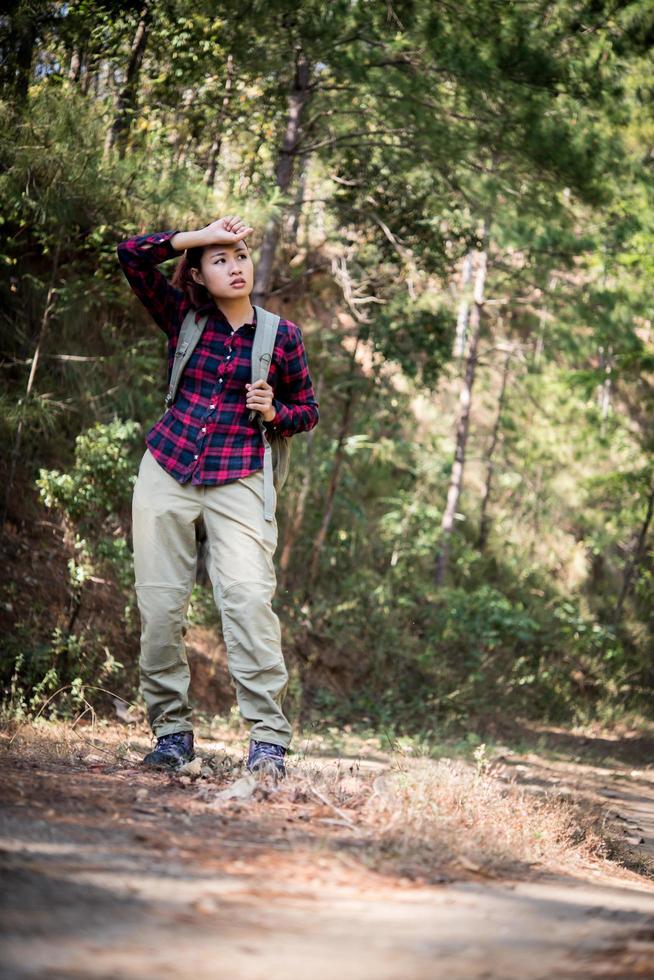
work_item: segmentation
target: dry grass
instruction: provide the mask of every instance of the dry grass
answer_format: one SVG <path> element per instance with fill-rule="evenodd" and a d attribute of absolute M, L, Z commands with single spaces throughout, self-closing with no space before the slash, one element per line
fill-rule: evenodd
<path fill-rule="evenodd" d="M 486 768 L 452 760 L 390 759 L 391 766 L 381 774 L 346 775 L 337 767 L 298 767 L 277 792 L 294 800 L 315 798 L 324 805 L 324 821 L 350 829 L 354 835 L 364 840 L 376 864 L 410 876 L 432 880 L 455 875 L 460 868 L 490 876 L 521 876 L 535 869 L 554 872 L 575 871 L 606 858 L 608 846 L 599 828 L 598 814 L 552 794 L 536 797 L 527 791 L 494 777 Z"/>
<path fill-rule="evenodd" d="M 282 817 L 303 820 L 323 846 L 327 842 L 336 849 L 353 848 L 369 867 L 427 881 L 441 881 L 470 872 L 492 877 L 519 877 L 544 871 L 579 873 L 594 865 L 617 871 L 620 865 L 608 861 L 611 853 L 622 863 L 593 808 L 550 793 L 537 796 L 492 774 L 492 766 L 482 755 L 475 764 L 454 760 L 412 759 L 392 751 L 370 763 L 339 759 L 326 760 L 309 756 L 289 763 L 287 779 L 275 784 L 267 780 L 243 784 L 238 803 L 254 810 L 261 805 Z M 3 733 L 4 749 L 39 762 L 82 766 L 135 767 L 151 739 L 145 730 L 130 730 L 128 737 L 124 727 L 73 729 L 70 724 L 41 722 Z M 243 733 L 226 728 L 219 742 L 202 744 L 202 766 L 177 778 L 196 791 L 196 798 L 212 808 L 230 807 L 218 794 L 244 774 Z"/>

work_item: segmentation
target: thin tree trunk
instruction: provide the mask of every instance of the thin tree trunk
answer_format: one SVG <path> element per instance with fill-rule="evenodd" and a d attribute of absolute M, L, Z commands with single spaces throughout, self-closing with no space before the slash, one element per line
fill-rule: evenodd
<path fill-rule="evenodd" d="M 224 126 L 230 99 L 233 80 L 233 57 L 231 53 L 227 57 L 225 89 L 216 126 L 215 135 L 209 153 L 209 160 L 204 176 L 204 183 L 210 187 L 214 187 L 219 156 L 222 145 Z"/>
<path fill-rule="evenodd" d="M 506 354 L 503 369 L 501 386 L 497 406 L 497 411 L 490 444 L 487 455 L 487 471 L 481 510 L 478 541 L 477 546 L 479 550 L 483 551 L 487 541 L 489 529 L 488 507 L 491 494 L 494 471 L 494 453 L 498 443 L 503 409 L 511 359 L 513 348 L 508 348 Z"/>
<path fill-rule="evenodd" d="M 534 366 L 538 366 L 544 354 L 544 347 L 547 316 L 547 311 L 541 306 L 538 313 L 538 317 L 539 323 L 534 352 L 534 358 L 533 360 Z M 557 285 L 557 279 L 555 275 L 551 275 L 548 282 L 547 294 L 545 302 L 553 302 L 553 294 Z"/>
<path fill-rule="evenodd" d="M 473 302 L 470 314 L 470 331 L 469 346 L 465 374 L 460 396 L 460 408 L 457 426 L 455 454 L 446 505 L 441 524 L 441 541 L 436 563 L 435 581 L 437 586 L 442 586 L 446 579 L 449 567 L 449 558 L 454 522 L 462 487 L 473 388 L 478 356 L 478 343 L 482 320 L 482 312 L 487 269 L 487 228 L 484 227 L 482 238 L 485 247 L 477 255 Z"/>
<path fill-rule="evenodd" d="M 298 537 L 303 523 L 309 491 L 311 487 L 313 473 L 311 462 L 313 455 L 313 442 L 315 430 L 311 430 L 306 436 L 307 446 L 307 452 L 306 465 L 299 493 L 296 499 L 291 519 L 287 526 L 279 562 L 280 576 L 284 585 L 287 581 L 290 559 L 295 543 Z"/>
<path fill-rule="evenodd" d="M 640 530 L 634 551 L 625 568 L 623 582 L 614 613 L 614 625 L 618 624 L 622 617 L 624 604 L 633 582 L 636 572 L 645 552 L 645 543 L 654 512 L 654 484 L 650 489 L 647 505 L 646 515 Z"/>
<path fill-rule="evenodd" d="M 116 112 L 113 123 L 109 130 L 105 150 L 106 155 L 114 146 L 118 147 L 119 155 L 121 159 L 125 156 L 127 141 L 137 100 L 138 82 L 147 41 L 150 13 L 150 0 L 144 0 L 140 9 L 139 20 L 133 40 L 124 84 L 119 94 Z"/>
<path fill-rule="evenodd" d="M 310 98 L 309 86 L 311 67 L 304 53 L 300 48 L 297 54 L 293 87 L 288 98 L 288 113 L 285 133 L 277 164 L 276 183 L 283 195 L 287 194 L 291 184 L 293 173 L 293 164 L 297 146 L 301 133 L 303 114 Z M 280 235 L 281 223 L 281 216 L 273 216 L 268 223 L 264 232 L 251 300 L 253 304 L 263 304 L 270 287 L 274 260 Z"/>
<path fill-rule="evenodd" d="M 309 564 L 309 570 L 307 578 L 307 598 L 317 575 L 318 567 L 332 518 L 335 500 L 345 455 L 345 443 L 348 436 L 354 413 L 355 397 L 354 381 L 356 366 L 356 359 L 359 343 L 358 335 L 351 357 L 348 389 L 338 433 L 336 447 L 333 458 L 331 472 L 323 515 L 319 529 L 314 539 Z"/>
<path fill-rule="evenodd" d="M 309 155 L 306 155 L 303 159 L 302 167 L 300 172 L 289 232 L 291 241 L 297 246 L 299 243 L 299 237 L 300 223 L 303 211 L 303 203 L 305 195 L 307 177 L 309 162 Z"/>
<path fill-rule="evenodd" d="M 15 476 L 16 465 L 19 457 L 26 414 L 35 379 L 44 340 L 55 303 L 55 285 L 57 278 L 61 245 L 58 240 L 55 250 L 50 283 L 38 336 L 17 427 L 14 444 L 11 456 L 10 467 L 5 493 L 5 497 L 0 525 L 0 530 L 4 529 Z"/>
<path fill-rule="evenodd" d="M 3 27 L 5 35 L 3 43 L 4 56 L 0 65 L 0 82 L 5 86 L 9 100 L 14 103 L 16 109 L 21 112 L 27 102 L 36 42 L 43 15 L 39 16 L 39 12 L 20 0 L 12 0 L 4 5 Z"/>
<path fill-rule="evenodd" d="M 259 150 L 266 140 L 265 132 L 266 120 L 264 119 L 259 127 L 254 147 L 250 155 L 250 160 L 247 167 L 237 174 L 235 183 L 237 188 L 237 193 L 241 196 L 246 195 L 252 183 L 257 166 Z"/>
<path fill-rule="evenodd" d="M 313 476 L 313 456 L 315 428 L 306 433 L 307 450 L 305 468 L 300 490 L 296 499 L 292 515 L 286 526 L 284 540 L 279 562 L 280 576 L 282 584 L 286 584 L 292 551 L 301 529 L 304 518 L 308 496 Z M 319 401 L 319 393 L 322 389 L 322 373 L 313 385 L 317 400 Z"/>
<path fill-rule="evenodd" d="M 83 95 L 88 96 L 90 86 L 92 81 L 91 68 L 91 62 L 90 59 L 85 63 L 84 69 L 80 78 L 80 90 Z"/>
<path fill-rule="evenodd" d="M 79 82 L 81 67 L 81 56 L 79 47 L 74 47 L 72 52 L 69 66 L 68 77 L 69 81 L 76 83 Z"/>
<path fill-rule="evenodd" d="M 326 502 L 322 520 L 313 544 L 307 580 L 308 589 L 306 594 L 308 595 L 316 579 L 318 567 L 331 522 L 336 496 L 345 455 L 344 449 L 351 425 L 355 400 L 354 389 L 350 387 L 345 404 L 337 441 L 336 450 L 334 454 L 331 474 L 326 497 Z"/>
<path fill-rule="evenodd" d="M 544 318 L 542 311 L 539 315 L 539 325 L 534 352 L 534 365 L 537 366 L 540 362 L 544 352 L 544 333 L 545 329 Z"/>
<path fill-rule="evenodd" d="M 468 289 L 472 275 L 472 254 L 468 254 L 465 258 L 462 271 L 461 280 L 461 296 L 457 318 L 457 322 L 453 355 L 458 358 L 463 358 L 465 350 L 470 303 L 469 302 Z"/>
<path fill-rule="evenodd" d="M 612 382 L 613 352 L 613 348 L 610 344 L 606 352 L 603 346 L 599 346 L 600 363 L 600 367 L 604 374 L 604 377 L 598 391 L 598 406 L 600 410 L 601 418 L 600 432 L 604 436 L 606 420 L 610 412 L 611 406 Z"/>

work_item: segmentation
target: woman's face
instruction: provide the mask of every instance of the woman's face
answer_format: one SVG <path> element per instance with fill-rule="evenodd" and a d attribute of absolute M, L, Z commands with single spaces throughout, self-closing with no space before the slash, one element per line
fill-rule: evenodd
<path fill-rule="evenodd" d="M 205 285 L 211 296 L 217 299 L 230 299 L 239 296 L 249 296 L 253 289 L 254 267 L 247 245 L 242 241 L 231 244 L 212 245 L 205 247 L 201 258 L 200 269 L 191 271 L 195 280 Z"/>

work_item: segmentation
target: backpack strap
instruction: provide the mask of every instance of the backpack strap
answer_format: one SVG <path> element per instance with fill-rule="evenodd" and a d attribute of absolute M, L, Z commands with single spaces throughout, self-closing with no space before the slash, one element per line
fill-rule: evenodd
<path fill-rule="evenodd" d="M 181 326 L 171 372 L 169 385 L 165 400 L 165 407 L 169 408 L 175 398 L 182 373 L 198 342 L 208 319 L 208 315 L 204 315 L 196 322 L 196 309 L 190 309 L 187 313 Z"/>
<path fill-rule="evenodd" d="M 251 380 L 253 384 L 258 380 L 267 381 L 268 374 L 280 319 L 280 316 L 255 305 L 257 323 L 252 351 L 251 372 Z M 272 521 L 274 517 L 274 482 L 272 452 L 272 448 L 268 439 L 264 421 L 260 412 L 251 409 L 249 416 L 250 420 L 257 416 L 264 447 L 264 516 L 266 520 Z"/>

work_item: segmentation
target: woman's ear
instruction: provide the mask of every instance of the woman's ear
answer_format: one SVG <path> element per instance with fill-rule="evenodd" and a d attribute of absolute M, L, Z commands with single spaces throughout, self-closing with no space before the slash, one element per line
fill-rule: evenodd
<path fill-rule="evenodd" d="M 203 277 L 201 273 L 197 269 L 193 268 L 190 271 L 194 282 L 201 285 L 205 285 Z"/>

